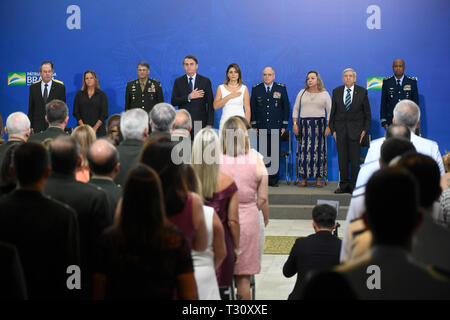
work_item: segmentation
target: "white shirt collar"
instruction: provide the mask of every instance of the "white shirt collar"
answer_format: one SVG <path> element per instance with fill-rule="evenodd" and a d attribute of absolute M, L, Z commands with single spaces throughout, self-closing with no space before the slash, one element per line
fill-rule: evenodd
<path fill-rule="evenodd" d="M 196 74 L 195 73 L 192 77 L 193 80 L 191 81 L 195 82 L 196 78 Z M 189 81 L 190 76 L 186 74 L 187 78 L 188 83 Z"/>
<path fill-rule="evenodd" d="M 397 84 L 397 80 L 400 80 L 400 85 L 402 85 L 404 77 L 404 76 L 403 74 L 402 78 L 398 79 L 394 76 L 395 80 L 396 85 Z"/>
<path fill-rule="evenodd" d="M 41 87 L 43 91 L 45 87 L 45 84 L 43 80 L 41 82 Z M 47 83 L 48 85 L 48 90 L 49 90 L 52 84 L 52 80 L 51 80 Z"/>
<path fill-rule="evenodd" d="M 269 87 L 265 82 L 264 85 L 267 92 L 267 88 L 270 88 L 271 91 L 274 83 L 273 81 L 272 83 Z"/>
<path fill-rule="evenodd" d="M 344 89 L 345 95 L 347 93 L 347 89 L 348 89 L 352 90 L 349 92 L 352 93 L 354 89 L 354 85 L 353 84 L 351 88 L 347 88 L 344 84 Z"/>

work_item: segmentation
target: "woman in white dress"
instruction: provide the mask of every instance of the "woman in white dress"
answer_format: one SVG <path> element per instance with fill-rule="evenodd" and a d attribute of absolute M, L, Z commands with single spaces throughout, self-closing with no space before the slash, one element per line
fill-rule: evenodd
<path fill-rule="evenodd" d="M 250 103 L 249 92 L 247 87 L 243 84 L 240 67 L 235 63 L 233 63 L 228 66 L 226 73 L 226 78 L 223 84 L 218 87 L 213 104 L 215 110 L 223 108 L 221 117 L 219 130 L 221 131 L 224 123 L 232 116 L 241 116 L 246 118 L 249 123 L 250 121 Z"/>

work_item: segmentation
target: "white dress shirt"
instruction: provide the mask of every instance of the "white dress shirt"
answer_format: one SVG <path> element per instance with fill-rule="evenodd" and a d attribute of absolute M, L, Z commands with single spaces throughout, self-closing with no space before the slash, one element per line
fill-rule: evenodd
<path fill-rule="evenodd" d="M 41 92 L 43 98 L 44 95 L 45 85 L 44 81 L 41 81 Z M 51 87 L 52 83 L 52 80 L 51 80 L 46 84 L 48 84 L 47 89 L 47 93 L 49 96 Z"/>
<path fill-rule="evenodd" d="M 343 101 L 345 106 L 345 102 L 347 94 L 347 89 L 349 89 L 345 86 L 344 87 Z M 350 87 L 351 92 L 350 90 L 350 98 L 351 96 L 350 104 L 353 100 L 354 86 L 353 84 L 351 88 Z"/>

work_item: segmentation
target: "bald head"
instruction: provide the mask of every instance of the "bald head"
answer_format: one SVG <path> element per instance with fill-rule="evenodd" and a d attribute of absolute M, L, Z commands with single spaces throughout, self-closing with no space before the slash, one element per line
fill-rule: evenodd
<path fill-rule="evenodd" d="M 182 129 L 186 130 L 191 131 L 192 127 L 192 119 L 189 112 L 187 110 L 183 109 L 179 109 L 178 111 L 177 109 L 174 125 L 174 129 Z"/>
<path fill-rule="evenodd" d="M 275 78 L 275 73 L 273 68 L 269 66 L 263 69 L 263 80 L 266 85 L 270 86 L 273 82 Z"/>
<path fill-rule="evenodd" d="M 116 166 L 118 170 L 118 165 L 119 159 L 117 150 L 114 145 L 105 139 L 97 139 L 91 146 L 88 152 L 87 157 L 89 164 L 91 170 L 93 174 L 98 175 L 105 176 L 109 176 L 115 172 Z"/>

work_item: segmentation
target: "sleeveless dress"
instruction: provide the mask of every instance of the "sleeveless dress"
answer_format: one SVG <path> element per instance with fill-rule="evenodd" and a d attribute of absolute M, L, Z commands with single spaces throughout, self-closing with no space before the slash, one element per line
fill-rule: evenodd
<path fill-rule="evenodd" d="M 221 131 L 223 126 L 228 119 L 233 116 L 240 116 L 245 117 L 244 104 L 244 95 L 246 86 L 242 84 L 238 91 L 242 94 L 238 97 L 230 99 L 222 108 L 222 113 L 219 130 Z M 221 91 L 222 99 L 231 93 L 230 91 L 226 89 L 224 85 L 220 85 L 219 87 Z"/>
<path fill-rule="evenodd" d="M 218 192 L 214 192 L 212 198 L 205 201 L 205 204 L 214 208 L 214 210 L 218 215 L 222 223 L 224 230 L 224 235 L 227 252 L 227 254 L 222 264 L 216 271 L 217 280 L 220 286 L 230 286 L 232 285 L 234 270 L 234 262 L 235 258 L 234 253 L 234 243 L 228 223 L 228 213 L 229 203 L 232 195 L 238 190 L 234 181 L 226 188 Z"/>
<path fill-rule="evenodd" d="M 212 245 L 213 243 L 213 220 L 214 208 L 203 205 L 203 209 L 208 236 L 207 247 L 203 252 L 192 250 L 192 257 L 194 266 L 195 278 L 197 286 L 199 300 L 219 300 L 221 299 L 214 266 L 214 253 Z"/>
<path fill-rule="evenodd" d="M 192 220 L 192 213 L 193 203 L 192 194 L 188 193 L 184 208 L 181 212 L 168 217 L 169 221 L 180 229 L 184 234 L 188 242 L 191 249 L 195 231 Z"/>
<path fill-rule="evenodd" d="M 257 155 L 253 152 L 249 152 L 245 155 L 235 157 L 231 157 L 226 155 L 222 155 L 222 162 L 221 171 L 233 177 L 238 188 L 239 208 L 240 234 L 240 248 L 242 252 L 237 263 L 234 265 L 234 275 L 251 275 L 260 273 L 260 262 L 261 258 L 260 251 L 261 242 L 260 223 L 260 216 L 256 201 L 257 190 L 261 181 L 257 174 Z"/>

